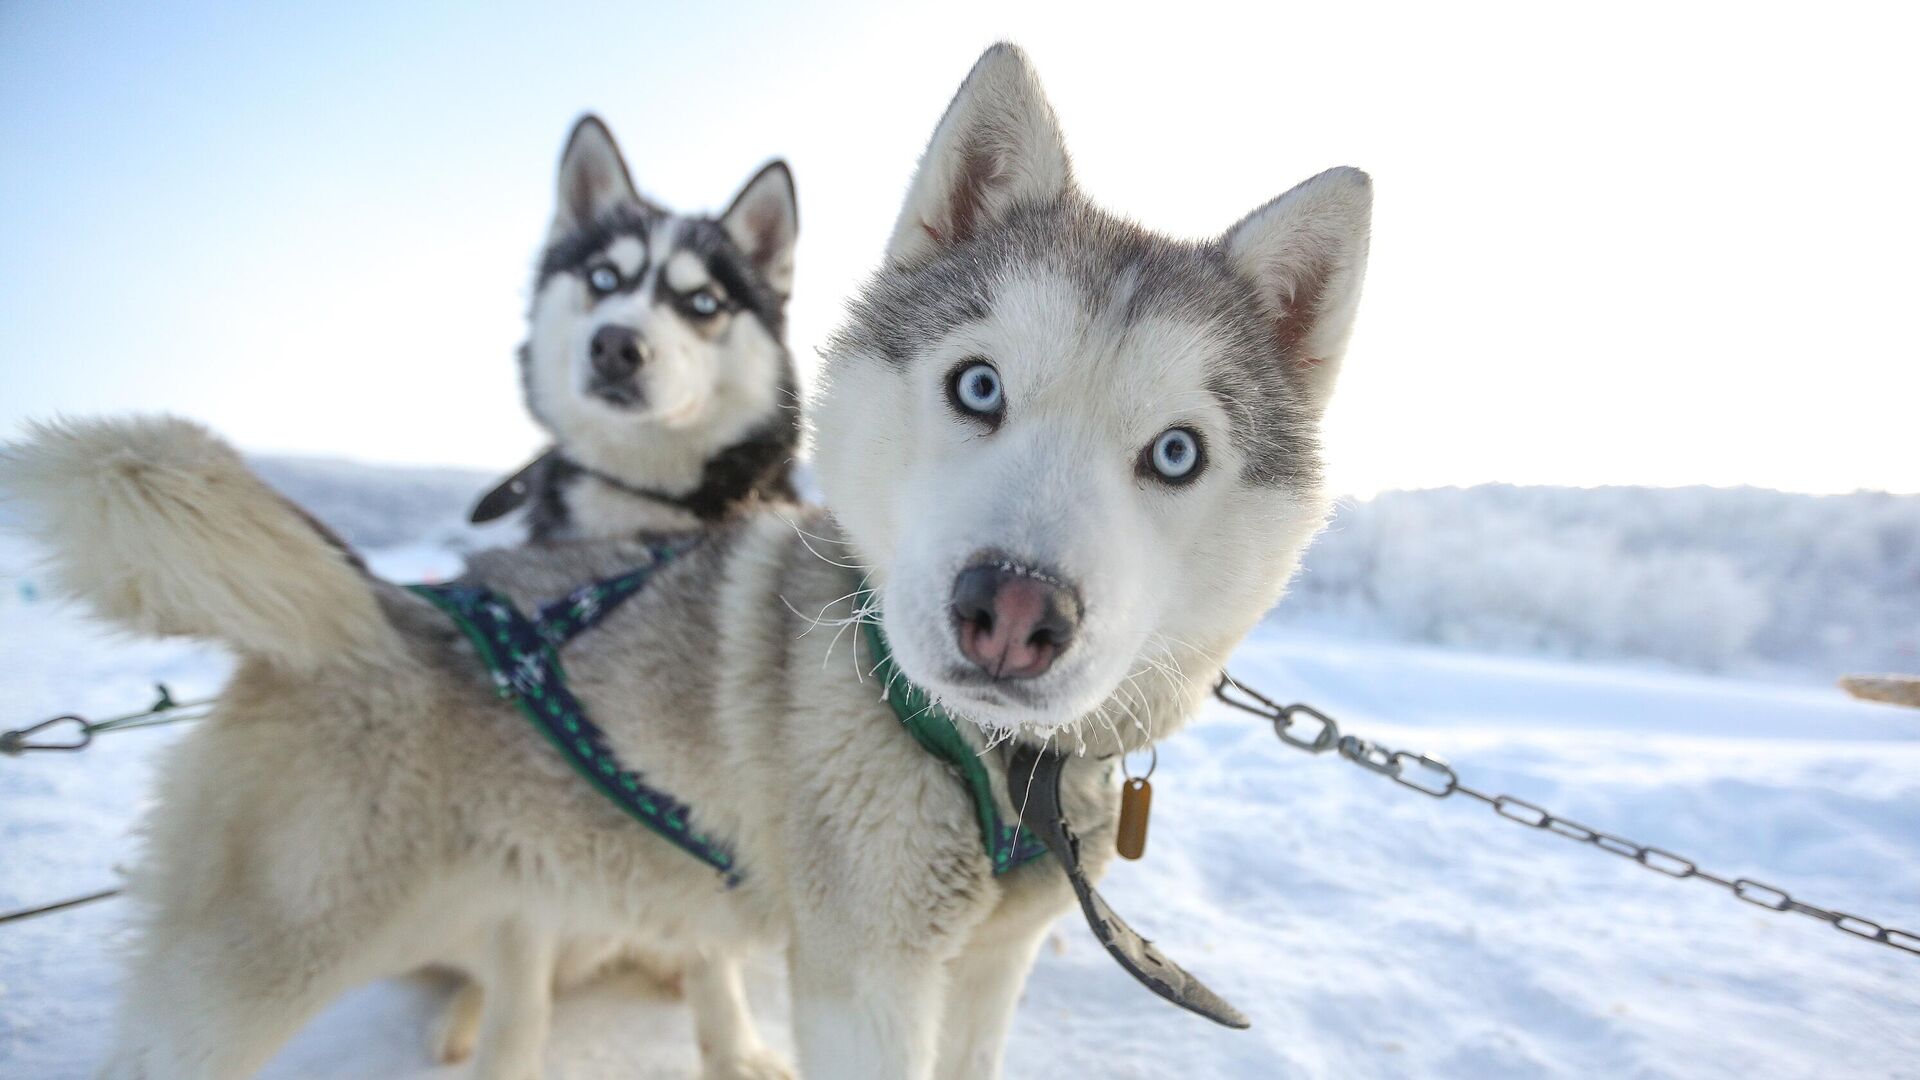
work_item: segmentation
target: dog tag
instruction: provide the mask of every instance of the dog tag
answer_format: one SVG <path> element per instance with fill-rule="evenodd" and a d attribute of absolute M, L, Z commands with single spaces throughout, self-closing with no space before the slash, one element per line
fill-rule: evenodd
<path fill-rule="evenodd" d="M 1123 786 L 1116 843 L 1117 854 L 1129 860 L 1138 860 L 1144 856 L 1152 794 L 1152 789 L 1148 780 L 1143 778 L 1128 778 Z"/>

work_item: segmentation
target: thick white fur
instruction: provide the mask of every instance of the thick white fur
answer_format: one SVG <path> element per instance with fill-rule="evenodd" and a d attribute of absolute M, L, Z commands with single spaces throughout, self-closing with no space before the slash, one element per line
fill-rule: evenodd
<path fill-rule="evenodd" d="M 29 438 L 0 460 L 0 484 L 40 511 L 26 520 L 27 530 L 58 548 L 57 579 L 66 591 L 137 632 L 211 639 L 296 670 L 307 670 L 345 656 L 378 657 L 393 651 L 393 635 L 348 557 L 249 471 L 238 454 L 196 422 L 158 416 L 124 423 L 77 420 L 32 425 Z"/>

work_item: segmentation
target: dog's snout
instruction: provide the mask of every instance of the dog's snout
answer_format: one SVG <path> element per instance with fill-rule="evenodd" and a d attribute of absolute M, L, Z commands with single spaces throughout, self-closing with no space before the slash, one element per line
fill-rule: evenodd
<path fill-rule="evenodd" d="M 592 337 L 590 345 L 591 360 L 594 373 L 603 381 L 613 382 L 629 378 L 644 364 L 648 356 L 648 347 L 636 330 L 628 326 L 609 324 L 600 327 Z"/>
<path fill-rule="evenodd" d="M 995 679 L 1024 679 L 1041 676 L 1070 645 L 1080 620 L 1080 603 L 1074 591 L 1050 575 L 1013 563 L 997 560 L 971 566 L 956 575 L 951 606 L 952 619 L 961 652 L 984 672 Z"/>

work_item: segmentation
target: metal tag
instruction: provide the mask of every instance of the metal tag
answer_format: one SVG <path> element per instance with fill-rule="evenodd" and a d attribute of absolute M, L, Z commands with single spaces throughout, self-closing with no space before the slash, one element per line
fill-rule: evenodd
<path fill-rule="evenodd" d="M 1142 777 L 1129 779 L 1123 784 L 1115 851 L 1122 857 L 1131 860 L 1140 860 L 1144 854 L 1152 796 L 1152 789 L 1148 779 Z"/>

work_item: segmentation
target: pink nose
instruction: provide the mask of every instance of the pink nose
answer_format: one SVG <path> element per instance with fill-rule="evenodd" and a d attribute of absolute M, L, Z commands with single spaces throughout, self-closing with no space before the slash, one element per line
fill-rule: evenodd
<path fill-rule="evenodd" d="M 1025 679 L 1042 675 L 1070 645 L 1080 617 L 1079 601 L 1072 590 L 1031 569 L 1000 561 L 971 566 L 956 577 L 951 610 L 959 645 L 965 657 L 994 679 Z"/>

